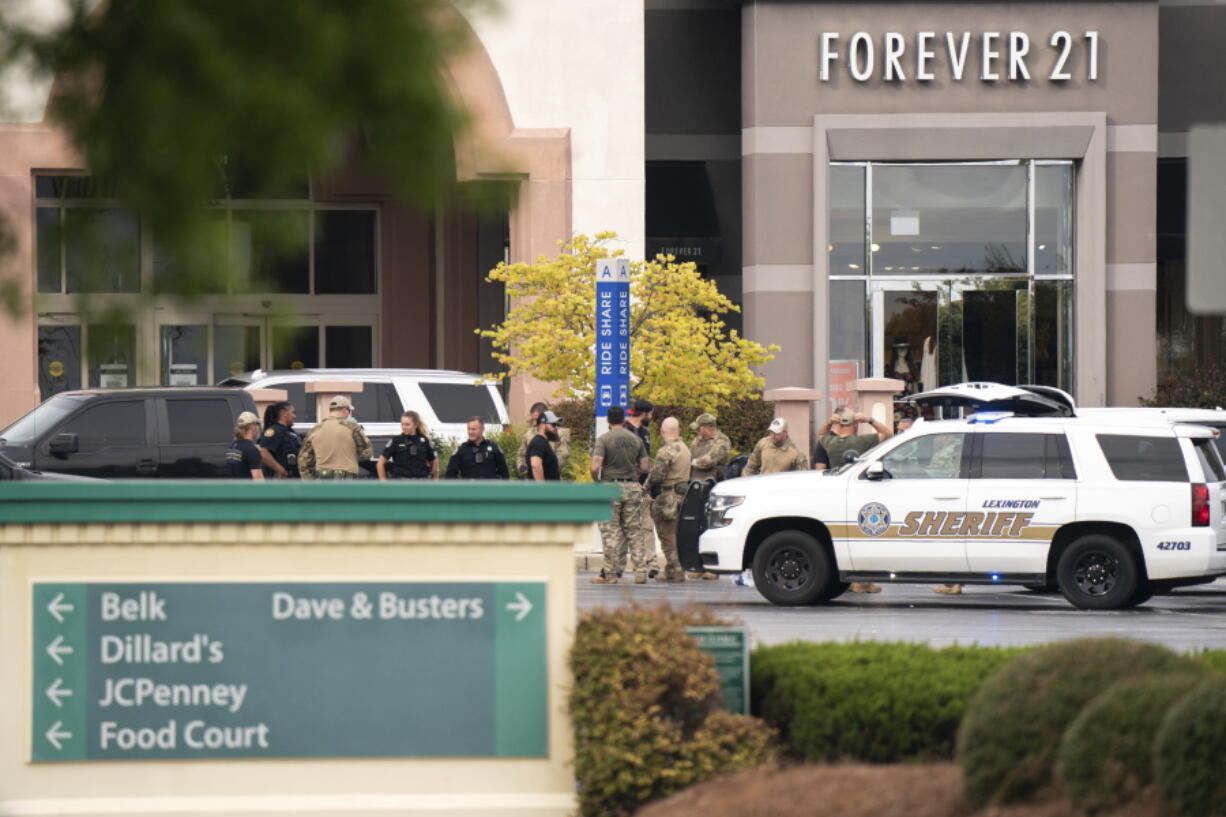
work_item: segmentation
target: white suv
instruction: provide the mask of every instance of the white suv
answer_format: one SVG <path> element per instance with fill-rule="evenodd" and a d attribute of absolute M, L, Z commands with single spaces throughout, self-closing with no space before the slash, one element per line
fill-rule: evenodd
<path fill-rule="evenodd" d="M 1111 609 L 1139 605 L 1156 592 L 1226 574 L 1226 469 L 1215 445 L 1218 430 L 1183 421 L 1182 413 L 1147 410 L 1089 410 L 1079 416 L 1071 401 L 1027 388 L 964 383 L 913 397 L 920 404 L 976 408 L 967 419 L 922 422 L 834 470 L 795 472 L 736 479 L 716 484 L 696 525 L 683 511 L 679 532 L 686 567 L 730 573 L 752 568 L 758 591 L 776 605 L 818 604 L 840 595 L 852 581 L 1056 585 L 1074 606 L 1090 609 Z"/>

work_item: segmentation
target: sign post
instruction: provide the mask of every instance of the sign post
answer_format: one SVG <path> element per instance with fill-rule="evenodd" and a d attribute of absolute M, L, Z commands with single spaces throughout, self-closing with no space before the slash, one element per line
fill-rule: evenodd
<path fill-rule="evenodd" d="M 606 415 L 609 408 L 614 405 L 628 408 L 630 401 L 629 389 L 630 375 L 630 279 L 628 258 L 605 258 L 597 260 L 596 277 L 596 338 L 595 359 L 596 383 L 595 404 L 597 435 L 607 429 Z"/>

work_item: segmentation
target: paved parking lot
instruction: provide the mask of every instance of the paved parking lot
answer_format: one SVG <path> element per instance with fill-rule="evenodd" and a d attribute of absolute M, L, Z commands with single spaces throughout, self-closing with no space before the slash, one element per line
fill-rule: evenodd
<path fill-rule="evenodd" d="M 952 644 L 1023 645 L 1087 636 L 1119 636 L 1145 639 L 1179 650 L 1209 647 L 1226 648 L 1226 581 L 1177 590 L 1173 595 L 1158 596 L 1136 610 L 1093 612 L 1076 610 L 1057 594 L 1040 594 L 1013 587 L 968 586 L 961 597 L 936 596 L 927 585 L 885 585 L 879 595 L 846 594 L 828 605 L 800 608 L 773 607 L 754 588 L 735 586 L 728 576 L 717 581 L 635 585 L 625 578 L 616 586 L 590 585 L 590 573 L 579 573 L 578 602 L 580 610 L 642 602 L 698 603 L 709 606 L 721 615 L 747 626 L 755 643 L 775 644 L 795 640 L 865 640 L 922 642 L 941 647 Z"/>

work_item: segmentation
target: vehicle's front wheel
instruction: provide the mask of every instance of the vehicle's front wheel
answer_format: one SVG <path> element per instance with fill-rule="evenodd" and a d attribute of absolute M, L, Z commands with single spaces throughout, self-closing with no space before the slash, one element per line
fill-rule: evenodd
<path fill-rule="evenodd" d="M 753 561 L 754 585 L 766 599 L 777 605 L 788 606 L 813 604 L 833 597 L 838 583 L 833 564 L 825 548 L 811 535 L 798 531 L 781 531 L 767 537 L 758 548 Z"/>
<path fill-rule="evenodd" d="M 1060 557 L 1057 567 L 1057 578 L 1061 592 L 1070 603 L 1082 609 L 1117 609 L 1136 605 L 1140 597 L 1137 593 L 1141 577 L 1135 554 L 1111 536 L 1093 534 L 1081 537 L 1070 544 Z"/>

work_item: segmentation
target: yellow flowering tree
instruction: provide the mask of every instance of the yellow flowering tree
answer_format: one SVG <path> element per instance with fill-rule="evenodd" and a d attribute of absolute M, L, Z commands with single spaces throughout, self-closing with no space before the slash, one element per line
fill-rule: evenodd
<path fill-rule="evenodd" d="M 740 309 L 719 292 L 714 282 L 702 278 L 692 262 L 679 263 L 671 256 L 658 256 L 655 260 L 631 262 L 631 358 L 632 394 L 658 402 L 699 406 L 716 406 L 755 395 L 765 382 L 753 369 L 772 359 L 779 346 L 764 346 L 727 329 L 722 316 Z M 495 356 L 508 370 L 491 376 L 501 378 L 522 372 L 559 385 L 556 396 L 591 395 L 595 378 L 595 270 L 597 259 L 622 255 L 622 250 L 611 250 L 606 243 L 616 235 L 606 231 L 592 239 L 580 234 L 562 245 L 554 258 L 539 257 L 535 263 L 498 264 L 486 280 L 503 283 L 514 305 L 503 323 L 477 332 L 492 341 Z"/>

